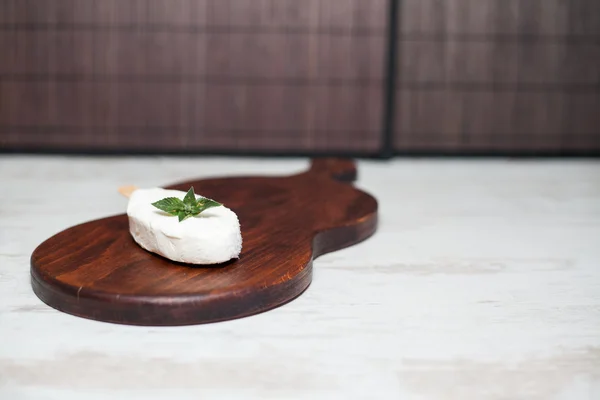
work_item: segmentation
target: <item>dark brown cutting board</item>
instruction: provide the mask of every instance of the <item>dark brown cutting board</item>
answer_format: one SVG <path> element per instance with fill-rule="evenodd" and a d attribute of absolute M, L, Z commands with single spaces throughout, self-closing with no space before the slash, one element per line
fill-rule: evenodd
<path fill-rule="evenodd" d="M 185 182 L 168 187 L 185 191 L 193 185 L 197 193 L 221 202 L 237 213 L 242 227 L 243 249 L 239 259 L 221 265 L 204 267 L 178 264 L 144 250 L 135 243 L 129 233 L 127 216 L 123 214 L 78 225 L 61 232 L 42 243 L 33 253 L 31 259 L 32 287 L 37 296 L 48 305 L 67 313 L 97 320 L 136 325 L 187 325 L 227 320 L 259 313 L 279 306 L 297 297 L 309 286 L 312 276 L 312 260 L 319 255 L 358 243 L 376 232 L 378 204 L 373 197 L 353 187 L 350 183 L 357 177 L 353 161 L 334 159 L 313 160 L 310 170 L 300 174 L 284 177 L 235 177 Z"/>

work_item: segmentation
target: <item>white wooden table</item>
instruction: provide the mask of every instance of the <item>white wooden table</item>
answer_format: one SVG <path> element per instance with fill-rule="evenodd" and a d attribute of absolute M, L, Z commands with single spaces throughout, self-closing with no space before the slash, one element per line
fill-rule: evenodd
<path fill-rule="evenodd" d="M 364 243 L 317 259 L 313 284 L 302 297 L 278 309 L 248 318 L 210 325 L 167 328 L 122 326 L 74 317 L 48 308 L 30 291 L 28 258 L 35 247 L 49 236 L 76 223 L 123 212 L 127 201 L 115 192 L 119 185 L 157 186 L 189 178 L 231 174 L 286 174 L 304 169 L 307 161 L 205 158 L 50 157 L 2 155 L 0 163 L 0 399 L 235 399 L 600 399 L 600 163 L 591 161 L 508 161 L 408 160 L 388 162 L 361 161 L 359 186 L 374 194 L 380 201 L 380 227 L 376 235 Z"/>

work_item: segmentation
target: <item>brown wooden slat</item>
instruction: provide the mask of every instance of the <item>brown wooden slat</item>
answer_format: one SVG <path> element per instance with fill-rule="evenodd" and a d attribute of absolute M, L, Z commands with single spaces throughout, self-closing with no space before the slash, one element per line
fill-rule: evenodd
<path fill-rule="evenodd" d="M 414 150 L 429 150 L 438 149 L 443 150 L 460 148 L 463 132 L 463 114 L 464 106 L 462 93 L 441 90 L 437 91 L 399 91 L 398 114 L 400 115 L 399 126 L 402 131 L 411 133 L 396 136 L 397 150 L 407 149 Z"/>
<path fill-rule="evenodd" d="M 406 34 L 406 33 L 421 32 L 425 33 L 438 32 L 442 31 L 445 26 L 445 14 L 446 8 L 445 1 L 441 0 L 404 0 L 401 5 L 399 12 L 400 32 Z"/>
<path fill-rule="evenodd" d="M 511 83 L 580 84 L 594 85 L 600 82 L 600 46 L 590 43 L 545 43 L 535 42 L 511 43 L 476 41 L 456 41 L 408 40 L 402 42 L 398 61 L 400 66 L 399 75 L 401 82 L 468 82 Z"/>
<path fill-rule="evenodd" d="M 567 6 L 568 12 L 567 33 L 574 35 L 587 35 L 596 37 L 600 36 L 600 3 L 595 0 L 570 0 Z"/>
<path fill-rule="evenodd" d="M 572 114 L 570 120 L 570 124 L 567 131 L 577 137 L 596 136 L 596 145 L 600 136 L 600 94 L 596 92 L 597 93 L 589 93 L 573 94 L 569 96 L 570 107 Z"/>

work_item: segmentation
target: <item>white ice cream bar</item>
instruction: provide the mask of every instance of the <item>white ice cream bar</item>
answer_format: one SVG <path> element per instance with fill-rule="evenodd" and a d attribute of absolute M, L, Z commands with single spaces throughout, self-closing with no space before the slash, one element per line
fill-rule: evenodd
<path fill-rule="evenodd" d="M 242 240 L 239 221 L 236 214 L 228 208 L 221 206 L 210 208 L 195 216 L 179 222 L 177 216 L 172 216 L 154 207 L 152 203 L 167 197 L 176 197 L 182 200 L 186 193 L 181 191 L 153 188 L 151 189 L 137 189 L 131 194 L 127 209 L 130 232 L 135 241 L 143 248 L 151 252 L 156 253 L 174 261 L 193 264 L 215 264 L 225 262 L 234 258 L 238 258 L 242 247 Z M 195 195 L 197 199 L 202 196 Z"/>

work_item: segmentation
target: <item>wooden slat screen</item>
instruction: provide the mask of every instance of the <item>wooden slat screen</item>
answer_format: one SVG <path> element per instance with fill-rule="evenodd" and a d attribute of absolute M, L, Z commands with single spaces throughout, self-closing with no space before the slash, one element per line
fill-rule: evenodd
<path fill-rule="evenodd" d="M 64 149 L 228 151 L 245 150 L 289 152 L 323 151 L 373 153 L 381 146 L 381 129 L 387 0 L 0 0 L 0 144 L 7 147 Z"/>
<path fill-rule="evenodd" d="M 441 153 L 600 152 L 600 0 L 0 0 L 0 149 L 229 152 L 325 152 L 373 154 L 383 150 L 385 135 L 392 132 L 394 150 L 400 153 L 422 152 Z M 388 11 L 393 1 L 399 3 L 395 87 L 386 87 L 386 64 L 388 44 Z M 385 125 L 383 112 L 392 104 L 395 125 Z M 386 103 L 386 89 L 396 94 L 395 103 Z"/>
<path fill-rule="evenodd" d="M 395 145 L 396 150 L 403 152 L 420 151 L 460 152 L 479 151 L 499 152 L 600 150 L 600 0 L 402 0 L 399 37 Z"/>

